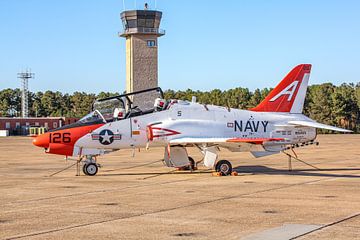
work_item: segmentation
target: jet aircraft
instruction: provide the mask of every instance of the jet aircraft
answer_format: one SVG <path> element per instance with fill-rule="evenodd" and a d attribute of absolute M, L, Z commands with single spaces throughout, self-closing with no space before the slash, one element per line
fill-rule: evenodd
<path fill-rule="evenodd" d="M 165 100 L 161 88 L 154 88 L 98 100 L 93 105 L 93 111 L 75 123 L 58 128 L 38 136 L 33 140 L 33 144 L 44 149 L 46 153 L 77 157 L 78 161 L 83 163 L 83 172 L 87 175 L 94 176 L 98 171 L 97 156 L 119 150 L 126 149 L 157 147 L 164 147 L 164 164 L 169 167 L 188 167 L 193 170 L 199 162 L 223 175 L 228 175 L 232 173 L 232 164 L 226 160 L 218 160 L 220 147 L 235 152 L 249 151 L 256 158 L 278 153 L 295 146 L 313 144 L 317 135 L 316 128 L 345 132 L 352 131 L 319 123 L 302 114 L 311 68 L 311 64 L 301 64 L 292 69 L 286 76 L 268 95 L 259 105 L 251 109 L 245 110 L 186 101 L 173 99 Z M 187 147 L 197 147 L 203 155 L 203 159 L 196 162 L 187 154 Z"/>

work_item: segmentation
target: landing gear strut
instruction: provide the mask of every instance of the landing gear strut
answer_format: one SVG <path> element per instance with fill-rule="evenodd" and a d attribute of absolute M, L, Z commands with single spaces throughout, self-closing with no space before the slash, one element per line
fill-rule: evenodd
<path fill-rule="evenodd" d="M 216 172 L 220 173 L 222 175 L 226 175 L 224 176 L 231 175 L 232 171 L 232 165 L 229 161 L 225 160 L 221 160 L 216 163 L 215 168 Z"/>

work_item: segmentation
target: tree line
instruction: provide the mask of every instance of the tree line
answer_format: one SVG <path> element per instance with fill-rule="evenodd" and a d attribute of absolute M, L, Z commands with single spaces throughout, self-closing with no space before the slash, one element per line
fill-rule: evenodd
<path fill-rule="evenodd" d="M 304 114 L 317 121 L 323 123 L 351 129 L 360 133 L 360 84 L 346 83 L 336 86 L 330 83 L 309 86 L 306 97 L 304 108 Z M 68 117 L 82 117 L 91 111 L 92 103 L 97 99 L 117 95 L 120 93 L 102 92 L 98 94 L 79 92 L 75 92 L 72 94 L 50 91 L 31 93 L 33 92 L 29 92 L 29 116 L 42 117 L 50 116 L 55 117 L 61 116 Z M 242 109 L 246 109 L 254 107 L 262 101 L 271 90 L 267 88 L 251 91 L 247 88 L 239 87 L 223 91 L 218 89 L 210 91 L 194 91 L 190 89 L 183 91 L 166 90 L 164 93 L 166 99 L 174 99 L 191 100 L 192 96 L 196 96 L 198 102 L 205 104 L 211 104 Z M 20 116 L 21 110 L 21 91 L 18 89 L 5 89 L 0 92 L 0 116 L 15 117 Z"/>
<path fill-rule="evenodd" d="M 75 117 L 79 118 L 89 113 L 92 109 L 92 104 L 96 99 L 119 95 L 119 93 L 102 92 L 98 94 L 79 92 L 75 92 L 72 94 L 50 91 L 43 92 L 35 92 L 37 93 L 28 92 L 29 116 L 36 117 Z M 21 90 L 17 88 L 18 89 L 5 89 L 0 92 L 0 116 L 13 117 L 21 117 Z"/>

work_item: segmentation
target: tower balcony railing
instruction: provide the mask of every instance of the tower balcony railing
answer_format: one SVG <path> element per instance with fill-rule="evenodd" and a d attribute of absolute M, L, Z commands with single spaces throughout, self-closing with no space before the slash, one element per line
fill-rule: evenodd
<path fill-rule="evenodd" d="M 165 35 L 165 30 L 157 28 L 149 28 L 141 27 L 137 27 L 135 28 L 128 28 L 123 31 L 124 32 L 119 33 L 119 36 L 123 36 L 122 37 L 126 36 L 130 34 L 155 34 L 160 36 Z"/>

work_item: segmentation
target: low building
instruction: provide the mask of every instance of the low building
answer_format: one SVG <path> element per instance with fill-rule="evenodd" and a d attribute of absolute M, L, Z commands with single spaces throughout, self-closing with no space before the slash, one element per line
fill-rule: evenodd
<path fill-rule="evenodd" d="M 30 128 L 41 128 L 46 131 L 76 122 L 79 118 L 57 117 L 36 117 L 22 118 L 18 118 L 0 117 L 0 130 L 8 130 L 9 135 L 30 135 Z"/>

